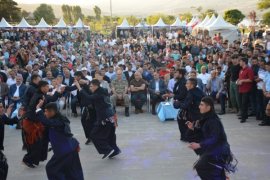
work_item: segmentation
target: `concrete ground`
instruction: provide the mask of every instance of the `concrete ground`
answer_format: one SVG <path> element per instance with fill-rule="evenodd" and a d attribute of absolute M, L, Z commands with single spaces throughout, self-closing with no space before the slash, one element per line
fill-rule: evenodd
<path fill-rule="evenodd" d="M 172 121 L 160 122 L 157 117 L 147 113 L 136 115 L 132 112 L 129 118 L 123 116 L 124 109 L 118 108 L 119 116 L 119 127 L 117 130 L 117 142 L 123 153 L 118 157 L 111 160 L 103 160 L 92 144 L 87 146 L 84 144 L 85 139 L 81 123 L 79 118 L 71 118 L 72 131 L 81 144 L 80 158 L 82 163 L 84 174 L 86 180 L 188 180 L 199 179 L 191 168 L 198 157 L 191 150 L 187 148 L 187 144 L 180 142 L 178 129 L 176 121 Z M 239 162 L 238 171 L 235 175 L 231 175 L 231 180 L 265 180 L 269 179 L 270 163 L 270 127 L 259 127 L 258 122 L 253 118 L 248 119 L 247 123 L 241 125 L 235 115 L 231 114 L 221 116 L 228 138 L 232 150 Z M 6 126 L 5 139 L 5 153 L 8 159 L 9 167 L 9 171 L 8 180 L 46 180 L 45 168 L 46 162 L 44 162 L 38 167 L 34 169 L 29 169 L 20 163 L 25 152 L 21 150 L 22 145 L 21 140 L 20 131 Z M 50 152 L 49 158 L 52 156 Z"/>

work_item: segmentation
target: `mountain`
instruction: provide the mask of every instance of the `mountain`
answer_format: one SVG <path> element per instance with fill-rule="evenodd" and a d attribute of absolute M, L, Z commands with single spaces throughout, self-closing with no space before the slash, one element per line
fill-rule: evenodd
<path fill-rule="evenodd" d="M 135 0 L 137 1 L 129 0 L 111 0 L 112 2 L 113 15 L 117 15 L 124 16 L 133 15 L 141 17 L 144 17 L 151 14 L 159 13 L 163 13 L 167 14 L 176 15 L 181 13 L 190 12 L 194 14 L 199 14 L 196 9 L 201 6 L 204 12 L 207 9 L 215 9 L 218 13 L 223 14 L 225 10 L 237 8 L 242 11 L 246 16 L 251 11 L 256 9 L 256 7 L 258 0 Z M 95 4 L 100 7 L 103 15 L 109 15 L 110 9 L 110 5 L 109 0 L 92 0 L 90 1 L 83 1 L 86 3 L 79 4 L 82 8 L 82 10 L 85 15 L 94 15 L 93 8 Z M 27 11 L 33 12 L 40 4 L 27 4 L 19 3 L 19 6 L 23 9 Z M 55 12 L 56 17 L 61 17 L 62 15 L 61 5 L 52 5 Z M 257 11 L 258 17 L 262 16 L 262 11 Z M 57 3 L 63 2 L 67 4 L 65 0 L 61 0 Z M 28 3 L 27 0 L 19 0 L 22 2 Z M 53 0 L 47 0 L 49 4 Z"/>
<path fill-rule="evenodd" d="M 19 4 L 19 7 L 22 9 L 27 11 L 28 12 L 34 12 L 35 10 L 40 4 Z M 61 5 L 51 5 L 54 11 L 56 17 L 58 18 L 62 17 L 62 12 Z M 82 12 L 85 16 L 92 15 L 94 15 L 94 11 L 93 10 L 89 8 L 85 8 L 81 6 Z"/>

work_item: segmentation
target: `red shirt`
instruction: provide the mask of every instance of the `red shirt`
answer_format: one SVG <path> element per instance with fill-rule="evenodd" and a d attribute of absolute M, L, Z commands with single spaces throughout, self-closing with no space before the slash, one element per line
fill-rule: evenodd
<path fill-rule="evenodd" d="M 246 67 L 240 71 L 239 74 L 239 80 L 244 80 L 249 79 L 253 81 L 254 79 L 254 74 L 251 68 L 250 67 Z M 251 91 L 253 83 L 251 82 L 245 82 L 240 85 L 239 86 L 239 92 L 242 93 L 246 93 Z"/>

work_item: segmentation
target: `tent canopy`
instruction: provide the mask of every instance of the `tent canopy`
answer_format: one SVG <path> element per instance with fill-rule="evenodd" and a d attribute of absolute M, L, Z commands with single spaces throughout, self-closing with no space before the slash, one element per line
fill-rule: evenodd
<path fill-rule="evenodd" d="M 121 25 L 117 26 L 118 29 L 129 29 L 133 27 L 131 26 L 130 26 L 126 18 L 124 18 L 123 23 L 122 21 Z"/>
<path fill-rule="evenodd" d="M 204 29 L 208 26 L 212 24 L 216 19 L 215 15 L 213 14 L 211 18 L 206 22 L 202 28 Z"/>
<path fill-rule="evenodd" d="M 182 27 L 186 25 L 184 24 L 186 23 L 182 22 L 181 21 L 178 16 L 175 21 L 171 26 L 172 27 Z"/>
<path fill-rule="evenodd" d="M 196 15 L 195 17 L 193 17 L 191 21 L 186 25 L 189 26 L 194 26 L 194 25 L 199 23 L 200 20 L 199 19 Z"/>
<path fill-rule="evenodd" d="M 197 25 L 196 28 L 203 28 L 205 24 L 207 24 L 210 19 L 208 15 L 207 15 L 202 22 Z"/>
<path fill-rule="evenodd" d="M 26 18 L 22 18 L 22 19 L 18 25 L 15 27 L 20 28 L 30 28 L 33 27 L 29 24 L 28 23 L 25 19 Z"/>
<path fill-rule="evenodd" d="M 53 27 L 58 28 L 66 28 L 67 26 L 63 19 L 64 18 L 60 18 L 59 22 Z"/>
<path fill-rule="evenodd" d="M 12 26 L 5 20 L 6 19 L 2 17 L 0 24 L 0 28 L 11 28 L 14 26 Z"/>
<path fill-rule="evenodd" d="M 161 17 L 156 24 L 152 26 L 155 27 L 167 27 L 170 25 L 165 24 L 163 20 L 162 19 Z"/>
<path fill-rule="evenodd" d="M 43 17 L 38 24 L 39 25 L 34 26 L 37 28 L 50 28 L 53 26 L 48 25 L 44 19 Z"/>
<path fill-rule="evenodd" d="M 221 15 L 219 15 L 214 22 L 204 28 L 210 31 L 218 30 L 222 29 L 231 30 L 237 30 L 237 27 L 225 21 Z"/>
<path fill-rule="evenodd" d="M 83 22 L 82 22 L 81 18 L 79 18 L 76 24 L 74 24 L 76 25 L 72 27 L 74 28 L 84 28 L 85 27 Z"/>
<path fill-rule="evenodd" d="M 139 22 L 135 27 L 138 28 L 149 28 L 150 26 L 146 23 Z"/>

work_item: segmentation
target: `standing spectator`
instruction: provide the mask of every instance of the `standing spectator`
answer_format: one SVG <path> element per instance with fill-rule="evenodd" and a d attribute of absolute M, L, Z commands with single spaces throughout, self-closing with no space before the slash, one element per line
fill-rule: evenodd
<path fill-rule="evenodd" d="M 249 66 L 248 68 L 248 59 L 246 58 L 241 58 L 240 63 L 241 68 L 242 68 L 239 74 L 239 77 L 237 81 L 237 85 L 239 86 L 239 99 L 241 112 L 241 116 L 239 118 L 241 123 L 245 123 L 247 118 L 248 118 L 248 105 L 250 93 L 251 92 L 254 78 L 254 75 L 252 70 Z"/>
<path fill-rule="evenodd" d="M 217 75 L 217 71 L 212 71 L 211 74 L 211 78 L 209 79 L 206 87 L 207 91 L 209 91 L 211 97 L 215 100 L 215 99 L 219 100 L 219 101 L 221 105 L 221 112 L 218 114 L 222 115 L 225 114 L 225 105 L 226 93 L 224 88 L 224 84 L 223 80 L 219 77 Z"/>
<path fill-rule="evenodd" d="M 232 106 L 232 113 L 236 113 L 239 112 L 240 108 L 239 95 L 238 85 L 237 87 L 236 81 L 237 81 L 239 77 L 239 73 L 241 69 L 241 65 L 240 67 L 239 62 L 238 55 L 233 55 L 232 58 L 232 65 L 230 69 L 230 98 Z"/>
<path fill-rule="evenodd" d="M 264 108 L 264 111 L 269 103 L 270 99 L 270 62 L 267 62 L 265 67 L 266 69 L 266 71 L 264 81 L 263 87 L 264 101 L 264 106 L 263 110 Z M 269 114 L 264 114 L 263 121 L 258 125 L 263 126 L 270 126 L 270 121 Z"/>

